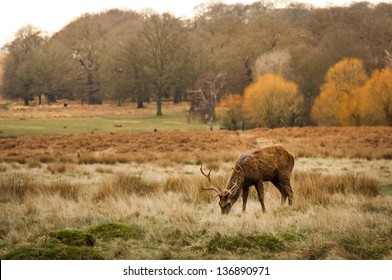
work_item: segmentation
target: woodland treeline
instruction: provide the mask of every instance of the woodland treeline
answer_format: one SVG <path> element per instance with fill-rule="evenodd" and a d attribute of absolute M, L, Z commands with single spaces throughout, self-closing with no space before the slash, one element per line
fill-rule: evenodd
<path fill-rule="evenodd" d="M 15 35 L 15 39 L 4 46 L 3 85 L 1 91 L 5 98 L 22 99 L 27 106 L 34 99 L 40 102 L 54 102 L 59 99 L 73 99 L 88 104 L 98 104 L 108 100 L 116 101 L 119 106 L 133 100 L 140 107 L 149 100 L 157 101 L 157 115 L 162 114 L 162 100 L 189 101 L 191 110 L 198 110 L 213 120 L 218 115 L 226 127 L 236 129 L 241 127 L 264 126 L 270 127 L 317 124 L 324 125 L 392 125 L 392 75 L 391 71 L 392 33 L 392 4 L 382 3 L 376 5 L 365 2 L 353 4 L 348 7 L 315 8 L 305 4 L 291 4 L 284 8 L 277 8 L 266 0 L 252 3 L 230 5 L 219 3 L 201 5 L 195 8 L 195 16 L 191 19 L 177 18 L 170 14 L 160 14 L 150 11 L 139 13 L 128 10 L 111 10 L 96 14 L 85 14 L 70 23 L 57 33 L 49 36 L 43 31 L 31 26 L 22 27 Z"/>

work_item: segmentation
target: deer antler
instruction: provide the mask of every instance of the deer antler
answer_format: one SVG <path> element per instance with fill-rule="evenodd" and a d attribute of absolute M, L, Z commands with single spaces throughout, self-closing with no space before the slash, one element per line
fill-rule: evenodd
<path fill-rule="evenodd" d="M 237 162 L 236 163 L 235 167 L 232 168 L 234 172 L 235 171 L 237 173 L 241 173 L 239 172 L 244 171 L 241 165 Z M 238 166 L 240 170 L 237 170 L 236 167 Z"/>
<path fill-rule="evenodd" d="M 242 171 L 243 173 L 244 171 L 244 170 L 242 166 L 237 162 L 235 163 L 235 167 L 232 167 L 233 171 L 237 173 L 238 174 Z M 237 187 L 238 189 L 238 175 L 236 177 L 236 181 L 232 183 L 232 187 L 230 188 L 229 193 L 232 193 Z M 238 166 L 238 170 L 237 168 Z"/>
<path fill-rule="evenodd" d="M 215 191 L 218 195 L 221 193 L 221 190 L 219 190 L 216 188 L 211 185 L 213 185 L 211 180 L 210 176 L 212 169 L 209 170 L 208 174 L 204 173 L 203 169 L 202 168 L 202 163 L 200 169 L 200 170 L 203 175 L 207 178 L 211 186 L 210 188 L 201 188 L 204 190 L 211 190 Z"/>
<path fill-rule="evenodd" d="M 236 179 L 236 182 L 233 182 L 233 186 L 232 187 L 229 191 L 229 193 L 232 193 L 238 186 L 238 176 Z"/>

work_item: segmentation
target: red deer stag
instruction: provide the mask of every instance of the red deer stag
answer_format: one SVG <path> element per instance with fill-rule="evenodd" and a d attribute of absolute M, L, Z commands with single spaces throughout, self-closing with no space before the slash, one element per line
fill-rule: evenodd
<path fill-rule="evenodd" d="M 284 148 L 280 146 L 273 146 L 261 149 L 249 154 L 241 154 L 236 161 L 230 176 L 226 184 L 226 189 L 222 190 L 218 185 L 218 188 L 212 186 L 211 177 L 210 179 L 211 168 L 207 175 L 203 170 L 201 165 L 200 169 L 201 173 L 207 178 L 210 183 L 211 187 L 207 188 L 203 188 L 203 190 L 212 190 L 216 192 L 220 199 L 219 203 L 222 214 L 228 214 L 234 204 L 238 199 L 242 191 L 243 204 L 242 211 L 245 212 L 248 195 L 250 186 L 255 185 L 263 213 L 266 212 L 264 201 L 264 189 L 263 182 L 268 181 L 272 182 L 282 195 L 281 202 L 283 205 L 288 198 L 289 205 L 292 205 L 293 193 L 290 183 L 290 177 L 294 164 L 294 156 Z"/>

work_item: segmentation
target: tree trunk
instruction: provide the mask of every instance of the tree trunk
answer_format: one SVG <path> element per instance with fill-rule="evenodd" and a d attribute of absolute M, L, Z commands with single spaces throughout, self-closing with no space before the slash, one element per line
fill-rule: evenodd
<path fill-rule="evenodd" d="M 182 100 L 182 95 L 181 90 L 180 92 L 177 88 L 174 93 L 173 103 L 176 104 L 180 103 Z"/>
<path fill-rule="evenodd" d="M 387 125 L 391 127 L 392 127 L 392 113 L 389 106 L 387 104 L 384 109 L 387 122 Z"/>
<path fill-rule="evenodd" d="M 144 97 L 142 93 L 140 91 L 137 95 L 137 108 L 140 109 L 144 108 L 144 103 L 143 105 L 144 99 Z"/>
<path fill-rule="evenodd" d="M 156 115 L 159 116 L 163 115 L 162 112 L 162 104 L 161 95 L 159 94 L 158 93 L 156 97 L 157 101 L 157 111 Z"/>

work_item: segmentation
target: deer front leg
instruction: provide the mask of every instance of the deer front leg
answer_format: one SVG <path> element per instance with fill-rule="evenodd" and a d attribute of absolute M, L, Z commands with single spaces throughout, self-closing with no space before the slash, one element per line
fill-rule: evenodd
<path fill-rule="evenodd" d="M 249 192 L 249 187 L 245 187 L 244 189 L 243 187 L 243 191 L 242 195 L 243 201 L 242 212 L 245 212 L 246 208 L 247 201 Z"/>
<path fill-rule="evenodd" d="M 266 211 L 264 203 L 264 190 L 263 181 L 260 180 L 257 184 L 256 187 L 257 192 L 258 196 L 262 209 L 262 210 L 265 214 Z"/>

